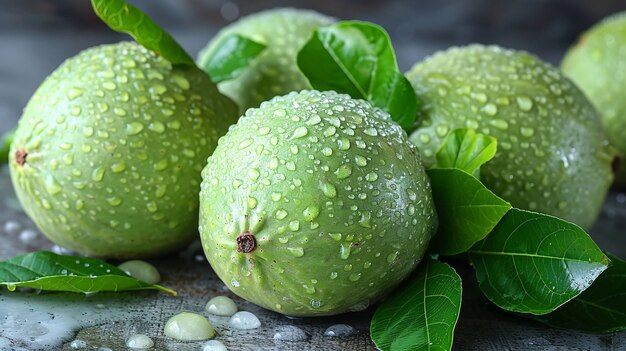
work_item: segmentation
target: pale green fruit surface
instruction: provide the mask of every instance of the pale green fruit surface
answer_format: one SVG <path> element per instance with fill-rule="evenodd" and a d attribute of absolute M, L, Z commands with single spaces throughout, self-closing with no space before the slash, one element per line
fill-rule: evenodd
<path fill-rule="evenodd" d="M 332 92 L 303 91 L 275 98 L 248 112 L 220 141 L 204 170 L 201 194 L 200 231 L 205 254 L 216 273 L 234 293 L 262 307 L 291 316 L 328 315 L 362 309 L 402 281 L 421 260 L 436 222 L 429 181 L 421 164 L 418 151 L 407 139 L 406 134 L 386 113 L 367 102 Z"/>
<path fill-rule="evenodd" d="M 440 52 L 413 67 L 407 76 L 415 88 L 420 106 L 418 113 L 419 127 L 409 138 L 420 150 L 426 165 L 432 166 L 436 152 L 444 137 L 452 130 L 458 128 L 470 128 L 498 139 L 498 151 L 494 159 L 481 168 L 481 179 L 487 187 L 517 207 L 549 214 L 571 221 L 585 228 L 589 227 L 596 219 L 612 179 L 611 164 L 613 156 L 596 111 L 578 88 L 554 67 L 525 52 L 507 50 L 492 46 L 471 45 Z"/>
<path fill-rule="evenodd" d="M 310 88 L 310 84 L 298 68 L 296 60 L 297 54 L 309 38 L 318 27 L 331 24 L 334 19 L 310 10 L 286 8 L 278 8 L 260 12 L 244 17 L 221 30 L 207 45 L 199 54 L 198 64 L 201 68 L 206 63 L 223 38 L 232 34 L 238 34 L 265 45 L 265 50 L 251 62 L 241 75 L 234 79 L 222 82 L 218 85 L 221 92 L 233 99 L 239 106 L 242 113 L 250 107 L 258 107 L 260 103 L 273 97 Z"/>
<path fill-rule="evenodd" d="M 618 150 L 622 157 L 621 175 L 619 172 L 616 179 L 619 183 L 626 184 L 626 131 L 626 13 L 622 13 L 607 18 L 584 33 L 576 44 L 569 49 L 561 65 L 563 72 L 575 82 L 591 101 L 600 113 L 605 129 L 610 141 Z"/>
<path fill-rule="evenodd" d="M 9 161 L 12 181 L 18 197 L 25 210 L 45 235 L 58 244 L 84 254 L 116 258 L 150 256 L 171 252 L 187 244 L 196 234 L 200 173 L 206 159 L 215 148 L 218 139 L 236 119 L 236 106 L 220 94 L 204 72 L 194 67 L 173 67 L 170 63 L 135 43 L 121 43 L 91 48 L 66 61 L 45 80 L 28 103 L 20 120 L 11 149 Z"/>

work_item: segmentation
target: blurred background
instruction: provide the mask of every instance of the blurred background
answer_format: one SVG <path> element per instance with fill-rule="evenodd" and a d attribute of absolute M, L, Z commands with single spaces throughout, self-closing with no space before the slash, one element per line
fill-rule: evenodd
<path fill-rule="evenodd" d="M 218 29 L 248 14 L 269 8 L 285 6 L 308 8 L 343 19 L 359 19 L 375 22 L 386 28 L 392 38 L 402 70 L 407 70 L 417 61 L 434 52 L 451 46 L 478 42 L 531 51 L 548 61 L 557 64 L 570 44 L 575 41 L 580 33 L 608 14 L 626 10 L 626 0 L 407 0 L 387 1 L 365 0 L 322 1 L 304 0 L 289 1 L 247 0 L 232 1 L 222 0 L 129 0 L 167 30 L 194 56 L 208 41 Z M 126 40 L 128 36 L 111 31 L 93 13 L 89 0 L 0 0 L 0 134 L 13 128 L 25 104 L 41 82 L 67 58 L 90 46 Z"/>

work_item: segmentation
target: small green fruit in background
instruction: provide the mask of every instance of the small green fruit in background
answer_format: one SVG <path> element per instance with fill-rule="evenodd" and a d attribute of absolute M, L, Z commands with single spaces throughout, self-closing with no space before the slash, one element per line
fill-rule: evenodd
<path fill-rule="evenodd" d="M 444 137 L 451 131 L 458 128 L 470 128 L 497 138 L 498 151 L 494 159 L 481 168 L 481 180 L 493 191 L 517 207 L 550 214 L 573 222 L 586 229 L 595 221 L 612 180 L 611 164 L 613 157 L 597 113 L 579 89 L 552 66 L 525 52 L 508 50 L 493 46 L 470 45 L 466 47 L 454 48 L 438 53 L 413 67 L 407 75 L 414 87 L 420 102 L 418 112 L 419 128 L 411 134 L 410 139 L 420 150 L 426 165 L 432 166 L 436 152 Z"/>
<path fill-rule="evenodd" d="M 308 81 L 298 68 L 296 60 L 297 54 L 312 34 L 318 27 L 333 23 L 334 19 L 310 10 L 286 8 L 278 8 L 253 14 L 243 18 L 221 30 L 199 54 L 199 66 L 203 67 L 219 44 L 222 39 L 232 34 L 238 34 L 265 45 L 265 50 L 236 78 L 219 84 L 220 91 L 237 102 L 242 113 L 250 107 L 258 107 L 260 103 L 273 97 L 286 94 L 290 92 L 310 88 Z"/>
<path fill-rule="evenodd" d="M 606 18 L 583 34 L 577 43 L 569 49 L 561 65 L 563 72 L 575 82 L 588 97 L 600 113 L 609 140 L 618 150 L 622 157 L 621 173 L 616 174 L 616 182 L 626 186 L 626 44 L 626 12 Z"/>
<path fill-rule="evenodd" d="M 235 294 L 268 309 L 291 316 L 330 315 L 363 308 L 400 283 L 421 260 L 436 221 L 429 183 L 416 148 L 408 141 L 404 132 L 386 113 L 367 102 L 332 92 L 303 91 L 272 99 L 256 109 L 250 109 L 222 139 L 204 171 L 200 201 L 200 231 L 205 253 L 214 270 Z"/>
<path fill-rule="evenodd" d="M 91 48 L 66 61 L 44 81 L 28 103 L 20 120 L 9 155 L 12 182 L 24 209 L 46 236 L 56 243 L 84 254 L 115 258 L 153 256 L 177 250 L 192 240 L 196 232 L 201 169 L 217 144 L 217 140 L 237 118 L 235 105 L 219 93 L 216 87 L 204 73 L 195 67 L 172 66 L 169 62 L 135 43 L 121 43 Z"/>

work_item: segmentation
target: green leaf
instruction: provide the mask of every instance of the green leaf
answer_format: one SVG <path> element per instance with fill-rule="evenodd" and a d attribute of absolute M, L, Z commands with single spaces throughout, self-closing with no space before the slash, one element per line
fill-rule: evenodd
<path fill-rule="evenodd" d="M 434 202 L 439 219 L 439 227 L 437 233 L 430 242 L 429 251 L 443 255 L 454 255 L 467 251 L 477 242 L 485 238 L 511 208 L 510 204 L 494 194 L 477 179 L 471 175 L 459 169 L 452 168 L 450 169 L 432 169 L 427 171 L 430 178 Z"/>
<path fill-rule="evenodd" d="M 416 118 L 417 100 L 415 93 L 410 83 L 399 70 L 397 64 L 390 38 L 383 28 L 371 23 L 356 21 L 343 21 L 329 26 L 318 28 L 299 53 L 297 60 L 299 67 L 314 88 L 320 90 L 331 90 L 348 94 L 354 98 L 368 100 L 374 105 L 386 111 L 405 129 L 411 128 Z"/>
<path fill-rule="evenodd" d="M 560 219 L 546 215 L 512 208 L 488 236 L 468 251 L 481 289 L 488 299 L 503 309 L 516 312 L 536 314 L 547 314 L 574 298 L 590 286 L 593 282 L 608 266 L 610 261 L 587 234 L 578 226 Z"/>
<path fill-rule="evenodd" d="M 418 268 L 416 273 L 404 284 L 399 288 L 377 309 L 371 321 L 370 333 L 373 341 L 380 350 L 451 350 L 452 346 L 455 326 L 458 319 L 461 305 L 462 293 L 461 279 L 454 269 L 446 264 L 427 257 Z"/>
<path fill-rule="evenodd" d="M 60 255 L 45 251 L 38 251 L 9 259 L 0 263 L 0 286 L 5 285 L 9 290 L 13 290 L 17 287 L 26 287 L 44 290 L 86 293 L 101 292 L 112 292 L 134 290 L 160 290 L 176 296 L 176 291 L 157 285 L 153 285 L 139 280 L 128 275 L 118 268 L 98 259 Z"/>
<path fill-rule="evenodd" d="M 232 34 L 222 39 L 215 50 L 213 50 L 208 60 L 202 68 L 209 74 L 214 83 L 217 83 L 235 78 L 247 67 L 249 63 L 261 53 L 266 47 L 266 45 L 254 41 L 238 34 Z"/>
<path fill-rule="evenodd" d="M 569 329 L 590 333 L 608 333 L 626 330 L 626 262 L 613 255 L 607 253 L 612 265 L 598 277 L 591 286 L 577 297 L 551 313 L 541 316 L 537 316 L 534 318 L 553 327 Z"/>
<path fill-rule="evenodd" d="M 184 65 L 195 66 L 195 62 L 189 55 L 172 37 L 137 8 L 129 4 L 123 0 L 92 0 L 92 5 L 95 12 L 110 28 L 116 31 L 126 33 L 130 35 L 140 44 L 164 58 L 174 65 Z"/>
<path fill-rule="evenodd" d="M 13 140 L 15 132 L 15 130 L 5 133 L 0 140 L 0 165 L 8 162 L 8 158 L 11 144 Z"/>
<path fill-rule="evenodd" d="M 476 133 L 473 129 L 455 129 L 445 138 L 436 155 L 436 168 L 457 168 L 475 176 L 478 178 L 480 166 L 492 159 L 495 155 L 497 150 L 497 142 L 495 138 L 485 135 Z"/>

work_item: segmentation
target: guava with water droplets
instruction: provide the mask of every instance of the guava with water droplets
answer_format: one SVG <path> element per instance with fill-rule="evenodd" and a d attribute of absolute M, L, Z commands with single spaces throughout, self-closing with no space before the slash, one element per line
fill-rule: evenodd
<path fill-rule="evenodd" d="M 290 92 L 310 88 L 308 81 L 298 68 L 296 60 L 299 51 L 317 28 L 335 22 L 334 18 L 326 16 L 311 10 L 288 8 L 277 8 L 256 13 L 242 18 L 221 30 L 207 45 L 199 54 L 198 62 L 201 68 L 206 63 L 224 38 L 233 34 L 238 34 L 267 46 L 262 53 L 251 62 L 241 75 L 234 79 L 222 82 L 218 85 L 221 92 L 237 102 L 242 113 L 250 107 L 258 107 L 260 103 L 277 96 L 286 94 Z"/>
<path fill-rule="evenodd" d="M 28 103 L 20 120 L 11 148 L 9 161 L 13 185 L 23 208 L 46 236 L 56 243 L 83 254 L 114 258 L 153 256 L 174 251 L 184 246 L 196 235 L 200 173 L 207 159 L 217 144 L 217 140 L 237 118 L 237 107 L 220 93 L 204 72 L 193 66 L 172 66 L 169 62 L 135 43 L 124 42 L 91 48 L 66 61 L 45 80 Z"/>
<path fill-rule="evenodd" d="M 618 150 L 621 157 L 620 168 L 616 176 L 616 182 L 626 187 L 626 100 L 624 94 L 626 87 L 626 11 L 606 18 L 582 34 L 578 42 L 569 49 L 561 64 L 562 71 L 579 86 L 600 113 L 606 133 L 610 141 Z"/>
<path fill-rule="evenodd" d="M 436 222 L 429 180 L 420 161 L 418 150 L 407 139 L 406 133 L 386 113 L 367 102 L 332 92 L 302 91 L 275 98 L 255 109 L 248 110 L 220 141 L 204 170 L 200 196 L 200 231 L 205 254 L 216 273 L 234 293 L 262 307 L 291 316 L 329 315 L 362 309 L 401 282 L 421 260 Z"/>
<path fill-rule="evenodd" d="M 407 74 L 415 89 L 420 104 L 418 110 L 419 127 L 410 136 L 410 140 L 419 148 L 427 166 L 433 165 L 438 147 L 449 132 L 458 128 L 470 128 L 497 138 L 498 151 L 494 159 L 481 168 L 481 179 L 487 187 L 517 207 L 549 214 L 571 221 L 587 229 L 596 219 L 612 180 L 611 164 L 614 156 L 595 110 L 579 89 L 556 68 L 525 52 L 509 50 L 494 46 L 471 45 L 464 47 L 456 47 L 437 53 L 414 66 Z"/>

